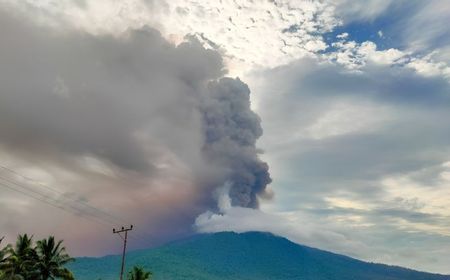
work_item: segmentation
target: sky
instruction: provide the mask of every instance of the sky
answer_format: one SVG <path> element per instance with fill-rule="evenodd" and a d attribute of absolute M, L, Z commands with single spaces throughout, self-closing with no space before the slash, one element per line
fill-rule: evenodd
<path fill-rule="evenodd" d="M 134 224 L 130 249 L 146 248 L 197 233 L 224 231 L 269 231 L 299 243 L 373 262 L 392 264 L 431 272 L 450 273 L 450 30 L 447 21 L 450 16 L 450 2 L 438 0 L 326 0 L 255 0 L 251 1 L 137 0 L 53 0 L 23 1 L 1 0 L 0 9 L 0 235 L 12 243 L 18 233 L 31 233 L 37 238 L 53 235 L 64 240 L 69 252 L 76 256 L 120 253 L 121 240 L 112 233 L 112 228 Z"/>

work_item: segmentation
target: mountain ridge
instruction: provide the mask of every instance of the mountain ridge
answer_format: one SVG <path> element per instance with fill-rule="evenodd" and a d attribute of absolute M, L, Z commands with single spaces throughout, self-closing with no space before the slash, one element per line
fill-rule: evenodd
<path fill-rule="evenodd" d="M 246 280 L 261 279 L 286 280 L 293 279 L 336 280 L 340 279 L 377 280 L 383 279 L 390 280 L 450 280 L 450 275 L 434 274 L 400 267 L 361 261 L 354 258 L 294 243 L 285 238 L 264 232 L 247 232 L 243 233 L 225 232 L 202 234 L 171 242 L 167 244 L 156 248 L 133 251 L 127 254 L 127 267 L 139 265 L 154 272 L 154 280 L 166 279 L 181 280 L 217 280 L 227 279 Z M 110 255 L 98 258 L 82 257 L 70 266 L 77 279 L 116 279 L 119 272 L 120 262 L 120 255 Z"/>

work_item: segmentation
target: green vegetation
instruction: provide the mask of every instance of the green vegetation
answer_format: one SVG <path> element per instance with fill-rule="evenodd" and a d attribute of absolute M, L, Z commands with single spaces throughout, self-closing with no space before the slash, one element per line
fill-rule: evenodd
<path fill-rule="evenodd" d="M 290 280 L 296 279 L 311 280 L 437 280 L 450 280 L 450 276 L 426 273 L 398 267 L 364 262 L 344 256 L 296 244 L 286 239 L 265 233 L 253 232 L 240 234 L 225 232 L 213 234 L 198 235 L 188 239 L 176 242 L 157 248 L 127 253 L 127 280 L 161 280 L 165 279 L 178 280 Z M 19 235 L 14 245 L 8 245 L 0 250 L 0 280 L 49 280 L 60 279 L 67 280 L 118 279 L 121 260 L 121 256 L 108 256 L 100 258 L 77 258 L 74 263 L 62 245 L 62 241 L 56 242 L 53 236 L 34 243 L 32 237 L 25 234 Z M 150 271 L 156 272 L 154 277 Z"/>
<path fill-rule="evenodd" d="M 292 280 L 296 279 L 311 280 L 450 280 L 449 276 L 430 274 L 392 266 L 364 262 L 344 256 L 327 252 L 293 243 L 286 239 L 269 234 L 256 232 L 240 234 L 226 232 L 213 234 L 198 235 L 188 239 L 176 242 L 157 248 L 135 251 L 127 253 L 127 270 L 136 265 L 154 272 L 153 280 L 259 280 Z M 120 256 L 107 256 L 100 258 L 79 258 L 69 266 L 78 280 L 88 280 L 101 278 L 105 280 L 115 280 L 119 274 L 120 266 Z"/>
<path fill-rule="evenodd" d="M 19 235 L 14 246 L 10 244 L 0 250 L 0 280 L 46 280 L 53 279 L 74 280 L 73 274 L 64 266 L 73 260 L 66 252 L 65 248 L 62 245 L 62 241 L 55 242 L 54 236 L 38 241 L 34 247 L 32 236 L 25 235 Z"/>
<path fill-rule="evenodd" d="M 129 271 L 127 280 L 147 280 L 151 279 L 151 277 L 152 273 L 144 270 L 142 267 L 134 266 L 130 272 Z"/>

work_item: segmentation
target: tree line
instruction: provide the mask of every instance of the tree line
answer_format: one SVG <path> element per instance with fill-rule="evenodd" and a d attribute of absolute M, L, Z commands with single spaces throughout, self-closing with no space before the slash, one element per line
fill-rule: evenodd
<path fill-rule="evenodd" d="M 53 236 L 37 241 L 35 244 L 31 235 L 24 234 L 18 236 L 15 244 L 9 244 L 2 248 L 0 247 L 0 280 L 51 280 L 55 279 L 70 280 L 75 280 L 73 273 L 65 266 L 69 263 L 76 260 L 67 253 L 62 240 L 56 241 Z M 147 280 L 151 279 L 151 272 L 148 272 L 139 267 L 133 267 L 127 276 L 128 280 Z M 2 239 L 0 239 L 0 246 L 2 242 Z"/>

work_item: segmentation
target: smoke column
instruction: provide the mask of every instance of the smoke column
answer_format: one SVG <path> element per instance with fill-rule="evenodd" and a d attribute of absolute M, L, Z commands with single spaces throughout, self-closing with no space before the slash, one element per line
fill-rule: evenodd
<path fill-rule="evenodd" d="M 205 143 L 203 149 L 208 160 L 224 167 L 226 175 L 223 182 L 217 182 L 220 186 L 227 182 L 231 183 L 229 193 L 233 205 L 237 206 L 254 208 L 258 207 L 257 195 L 264 193 L 266 187 L 271 181 L 267 164 L 259 159 L 256 144 L 257 139 L 262 135 L 261 121 L 257 114 L 250 109 L 250 91 L 247 85 L 237 79 L 223 78 L 209 84 L 209 95 L 206 103 L 202 108 L 204 119 Z"/>

